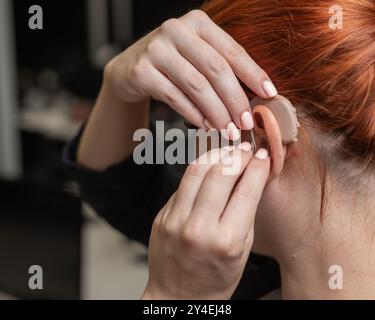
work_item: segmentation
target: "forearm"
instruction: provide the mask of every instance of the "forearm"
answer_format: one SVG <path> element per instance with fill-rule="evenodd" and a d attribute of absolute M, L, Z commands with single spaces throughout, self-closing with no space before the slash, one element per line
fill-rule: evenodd
<path fill-rule="evenodd" d="M 124 102 L 117 98 L 113 93 L 105 78 L 100 93 L 95 106 L 84 131 L 78 150 L 77 159 L 80 164 L 90 169 L 101 171 L 106 169 L 111 166 L 119 163 L 123 161 L 131 155 L 138 143 L 133 141 L 134 132 L 140 128 L 148 128 L 149 124 L 149 100 L 145 100 L 141 102 L 132 104 Z"/>

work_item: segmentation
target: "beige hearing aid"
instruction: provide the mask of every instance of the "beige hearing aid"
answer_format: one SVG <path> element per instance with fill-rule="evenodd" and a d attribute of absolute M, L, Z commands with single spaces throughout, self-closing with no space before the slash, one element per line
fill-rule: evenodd
<path fill-rule="evenodd" d="M 300 125 L 298 121 L 296 109 L 295 109 L 290 101 L 284 97 L 278 94 L 275 98 L 268 100 L 257 97 L 251 101 L 251 105 L 254 111 L 257 106 L 266 106 L 274 115 L 279 126 L 281 135 L 282 143 L 286 145 L 290 144 L 298 140 L 298 130 Z"/>
<path fill-rule="evenodd" d="M 261 106 L 267 107 L 272 113 L 275 118 L 280 130 L 282 144 L 287 145 L 297 141 L 298 139 L 298 130 L 300 125 L 298 121 L 297 114 L 296 110 L 288 99 L 280 95 L 268 100 L 257 97 L 251 100 L 251 105 L 254 113 L 256 112 L 263 113 Z M 253 146 L 254 151 L 257 149 L 253 132 L 251 129 L 251 137 L 250 139 Z M 189 123 L 190 122 L 185 122 L 185 125 L 189 128 L 197 128 Z"/>

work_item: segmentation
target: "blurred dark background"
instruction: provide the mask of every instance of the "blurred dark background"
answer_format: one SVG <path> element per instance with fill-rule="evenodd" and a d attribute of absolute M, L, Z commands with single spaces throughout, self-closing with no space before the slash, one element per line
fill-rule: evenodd
<path fill-rule="evenodd" d="M 179 16 L 200 5 L 202 0 L 157 1 L 133 0 L 72 0 L 58 1 L 0 0 L 0 266 L 0 297 L 25 299 L 136 298 L 145 280 L 146 267 L 142 258 L 143 250 L 128 243 L 129 250 L 104 255 L 106 242 L 112 241 L 124 248 L 122 236 L 114 234 L 82 205 L 76 195 L 76 186 L 65 178 L 61 161 L 61 152 L 66 142 L 71 139 L 89 115 L 100 87 L 103 67 L 114 56 L 169 18 Z M 28 286 L 28 270 L 31 265 L 41 265 L 44 276 L 44 290 L 31 290 Z M 126 267 L 135 283 L 118 289 L 119 295 L 115 296 L 106 293 L 105 287 L 114 292 L 111 282 L 119 283 L 107 275 L 122 277 Z M 30 16 L 29 9 L 34 4 L 43 8 L 43 30 L 30 30 L 28 23 Z M 169 113 L 159 104 L 154 104 L 156 117 L 172 120 L 175 115 Z M 133 249 L 137 253 L 129 256 Z M 97 288 L 103 288 L 99 294 Z"/>

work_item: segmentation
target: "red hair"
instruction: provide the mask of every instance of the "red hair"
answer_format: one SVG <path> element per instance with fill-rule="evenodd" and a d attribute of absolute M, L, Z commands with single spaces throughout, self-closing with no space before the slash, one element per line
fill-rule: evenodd
<path fill-rule="evenodd" d="M 340 142 L 336 151 L 340 158 L 360 161 L 368 169 L 375 170 L 375 94 L 374 90 L 375 78 L 375 0 L 369 0 L 225 0 L 208 0 L 201 8 L 220 26 L 230 34 L 238 43 L 242 45 L 269 75 L 282 95 L 286 97 L 307 116 L 309 125 L 313 125 L 323 133 L 330 135 Z M 333 4 L 341 6 L 344 14 L 343 29 L 332 30 L 328 24 L 333 15 L 328 11 Z"/>

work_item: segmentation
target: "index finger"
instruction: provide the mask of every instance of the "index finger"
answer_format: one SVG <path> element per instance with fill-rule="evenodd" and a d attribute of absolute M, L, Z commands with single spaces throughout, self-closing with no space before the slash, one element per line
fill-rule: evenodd
<path fill-rule="evenodd" d="M 231 36 L 212 21 L 207 14 L 200 10 L 196 10 L 188 14 L 194 15 L 195 19 L 186 19 L 185 17 L 181 18 L 193 27 L 198 36 L 208 43 L 213 47 L 227 60 L 237 77 L 249 88 L 260 97 L 262 97 L 266 99 L 275 97 L 278 93 L 267 73 L 252 59 L 243 47 L 234 40 Z"/>
<path fill-rule="evenodd" d="M 233 231 L 233 236 L 239 241 L 245 240 L 248 236 L 254 225 L 255 217 L 258 206 L 260 200 L 269 176 L 270 170 L 270 159 L 267 150 L 261 148 L 250 162 L 231 197 L 223 215 L 220 224 L 225 228 Z"/>

